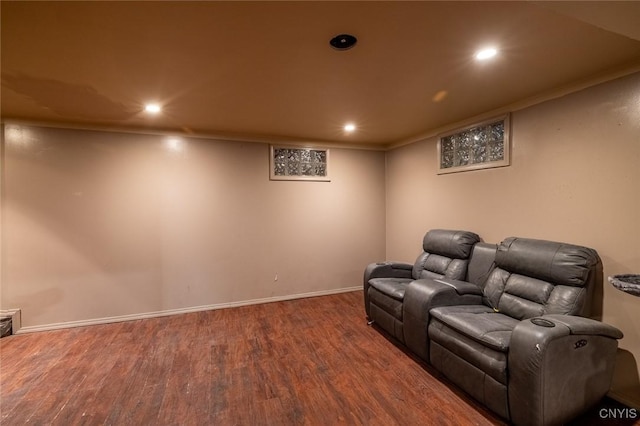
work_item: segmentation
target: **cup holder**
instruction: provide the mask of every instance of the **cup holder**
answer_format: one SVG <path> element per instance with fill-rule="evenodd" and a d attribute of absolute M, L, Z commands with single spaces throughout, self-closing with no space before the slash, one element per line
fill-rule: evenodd
<path fill-rule="evenodd" d="M 530 320 L 534 325 L 550 328 L 556 327 L 554 322 L 541 318 L 534 318 Z"/>

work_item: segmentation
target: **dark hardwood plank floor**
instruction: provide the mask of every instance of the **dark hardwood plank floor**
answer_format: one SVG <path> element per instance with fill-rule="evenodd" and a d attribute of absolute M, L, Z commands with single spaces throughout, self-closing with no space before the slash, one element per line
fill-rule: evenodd
<path fill-rule="evenodd" d="M 6 337 L 0 340 L 0 421 L 3 425 L 42 424 L 67 425 L 273 425 L 305 424 L 310 425 L 355 424 L 378 425 L 498 425 L 502 422 L 444 379 L 433 369 L 413 357 L 375 328 L 366 325 L 361 291 L 335 295 L 103 325 Z"/>

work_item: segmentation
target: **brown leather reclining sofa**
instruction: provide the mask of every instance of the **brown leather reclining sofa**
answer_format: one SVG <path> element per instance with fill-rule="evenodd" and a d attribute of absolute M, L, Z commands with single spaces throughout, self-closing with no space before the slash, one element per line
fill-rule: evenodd
<path fill-rule="evenodd" d="M 477 234 L 468 231 L 430 230 L 423 239 L 423 251 L 413 265 L 396 262 L 371 263 L 364 273 L 364 302 L 368 320 L 386 331 L 472 396 L 500 416 L 516 424 L 551 425 L 571 420 L 597 403 L 608 391 L 612 378 L 618 339 L 623 338 L 620 330 L 589 317 L 595 289 L 602 286 L 602 263 L 596 251 L 585 247 L 550 241 L 511 237 L 496 245 L 481 242 Z"/>

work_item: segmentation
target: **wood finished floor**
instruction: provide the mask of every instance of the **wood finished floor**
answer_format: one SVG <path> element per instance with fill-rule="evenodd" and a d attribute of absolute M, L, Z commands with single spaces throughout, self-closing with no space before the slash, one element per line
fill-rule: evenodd
<path fill-rule="evenodd" d="M 361 291 L 336 295 L 143 320 L 6 337 L 0 340 L 0 423 L 4 425 L 41 424 L 68 425 L 285 425 L 296 424 L 319 425 L 350 424 L 384 425 L 499 425 L 503 423 L 445 380 L 434 370 L 409 355 L 377 329 L 366 325 Z"/>

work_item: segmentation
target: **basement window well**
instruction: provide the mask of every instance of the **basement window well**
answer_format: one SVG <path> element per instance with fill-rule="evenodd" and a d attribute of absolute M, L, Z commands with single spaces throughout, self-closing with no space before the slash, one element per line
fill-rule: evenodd
<path fill-rule="evenodd" d="M 296 180 L 319 181 L 330 181 L 329 174 L 329 149 L 300 147 L 290 147 L 270 146 L 270 180 Z"/>

